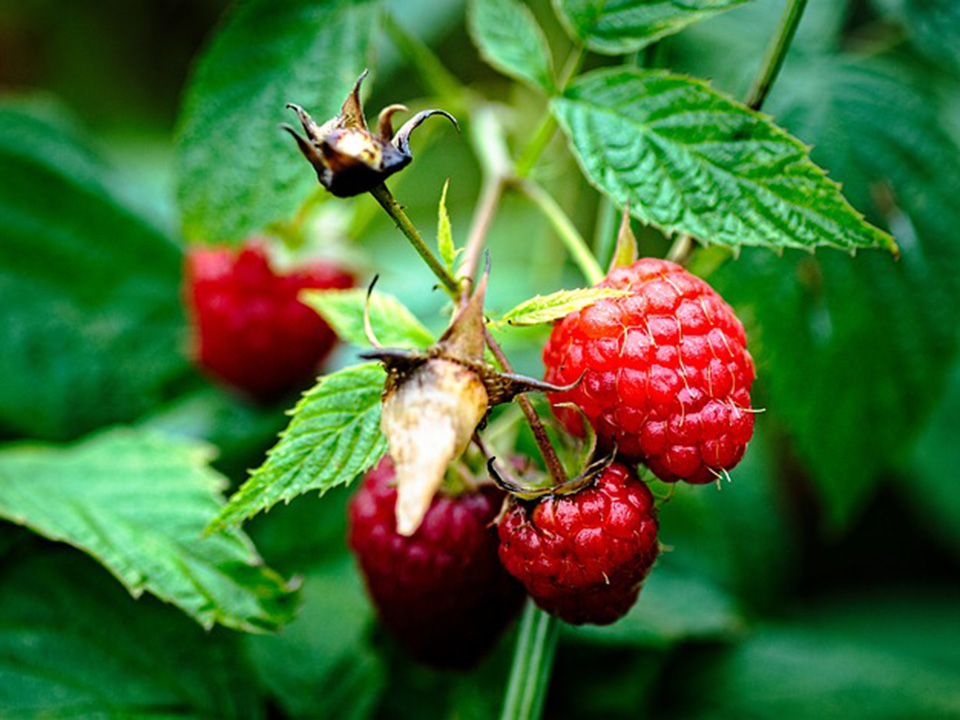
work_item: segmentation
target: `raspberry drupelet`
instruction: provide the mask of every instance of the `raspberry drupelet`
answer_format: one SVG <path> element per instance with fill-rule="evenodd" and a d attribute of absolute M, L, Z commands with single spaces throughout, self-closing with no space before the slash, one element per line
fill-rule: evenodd
<path fill-rule="evenodd" d="M 646 257 L 629 266 L 614 268 L 598 286 L 628 291 L 629 295 L 603 299 L 558 321 L 544 349 L 545 380 L 560 385 L 582 380 L 574 389 L 550 396 L 557 417 L 573 434 L 583 434 L 581 414 L 564 403 L 576 405 L 592 425 L 603 448 L 615 446 L 623 459 L 644 462 L 658 477 L 667 482 L 683 481 L 700 484 L 714 481 L 740 461 L 754 429 L 749 393 L 756 374 L 747 346 L 744 328 L 728 304 L 706 283 L 672 262 Z"/>

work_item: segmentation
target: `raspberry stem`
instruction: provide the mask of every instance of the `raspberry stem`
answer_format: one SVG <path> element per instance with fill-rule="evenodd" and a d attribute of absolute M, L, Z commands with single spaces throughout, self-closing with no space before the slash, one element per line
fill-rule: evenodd
<path fill-rule="evenodd" d="M 559 621 L 538 608 L 528 599 L 521 622 L 503 708 L 501 714 L 501 720 L 535 720 L 541 717 L 548 689 L 559 632 Z"/>
<path fill-rule="evenodd" d="M 760 109 L 780 71 L 806 6 L 808 0 L 790 0 L 779 22 L 776 33 L 768 48 L 762 63 L 761 68 L 748 94 L 745 104 L 756 111 Z"/>

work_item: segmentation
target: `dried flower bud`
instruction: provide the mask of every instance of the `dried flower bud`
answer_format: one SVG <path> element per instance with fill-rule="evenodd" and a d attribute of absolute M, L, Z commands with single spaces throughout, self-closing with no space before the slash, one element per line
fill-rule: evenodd
<path fill-rule="evenodd" d="M 408 110 L 405 106 L 397 104 L 384 108 L 379 115 L 376 135 L 368 129 L 360 98 L 360 86 L 368 71 L 363 71 L 341 108 L 340 114 L 318 126 L 306 111 L 293 103 L 286 105 L 297 113 L 306 137 L 300 136 L 290 125 L 282 125 L 295 139 L 301 152 L 314 167 L 321 184 L 335 196 L 348 197 L 368 192 L 411 162 L 412 158 L 409 146 L 409 136 L 425 119 L 433 115 L 443 115 L 457 126 L 456 120 L 443 110 L 428 110 L 415 114 L 394 136 L 391 118 L 395 112 Z"/>

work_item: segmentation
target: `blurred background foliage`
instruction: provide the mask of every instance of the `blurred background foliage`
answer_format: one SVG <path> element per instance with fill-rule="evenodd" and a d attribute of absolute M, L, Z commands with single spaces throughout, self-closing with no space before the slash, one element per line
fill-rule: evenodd
<path fill-rule="evenodd" d="M 955 0 L 813 0 L 765 110 L 806 143 L 856 207 L 894 234 L 904 253 L 898 263 L 881 253 L 742 251 L 734 261 L 713 250 L 698 252 L 694 265 L 734 304 L 745 321 L 761 375 L 753 404 L 765 408 L 746 459 L 723 489 L 679 487 L 661 512 L 664 553 L 632 613 L 613 627 L 565 630 L 547 705 L 547 717 L 960 717 L 960 366 L 955 353 L 960 317 L 960 6 Z M 287 183 L 291 217 L 269 229 L 291 253 L 318 252 L 339 257 L 401 299 L 435 330 L 445 323 L 433 279 L 369 198 L 337 206 L 315 193 L 307 231 L 288 223 L 313 186 L 311 174 L 280 135 L 227 149 L 213 136 L 204 158 L 185 157 L 176 144 L 230 115 L 232 94 L 184 95 L 191 72 L 227 8 L 227 0 L 0 0 L 0 439 L 69 442 L 114 423 L 129 423 L 168 436 L 204 440 L 218 449 L 214 467 L 238 484 L 286 423 L 283 407 L 257 408 L 208 383 L 189 367 L 179 285 L 184 244 L 210 240 L 190 219 L 196 198 L 183 192 L 184 175 L 224 162 L 263 168 L 264 182 Z M 277 635 L 249 635 L 221 628 L 208 632 L 155 598 L 133 599 L 97 564 L 12 524 L 0 524 L 0 716 L 491 717 L 497 713 L 509 663 L 511 636 L 471 675 L 442 675 L 411 665 L 377 626 L 344 542 L 344 489 L 318 500 L 312 494 L 255 519 L 247 529 L 266 561 L 285 576 L 302 576 L 299 615 Z M 395 24 L 372 41 L 376 72 L 368 108 L 408 99 L 411 107 L 459 102 L 444 92 L 445 76 L 419 73 L 411 63 L 421 42 L 469 89 L 497 101 L 513 150 L 522 148 L 544 115 L 545 99 L 484 66 L 467 34 L 463 2 L 391 0 Z M 708 78 L 717 89 L 743 97 L 783 7 L 782 0 L 757 0 L 662 41 L 643 55 L 646 63 Z M 548 225 L 524 198 L 508 195 L 488 240 L 494 267 L 488 305 L 495 314 L 534 294 L 584 284 Z M 455 236 L 463 242 L 483 177 L 463 120 L 464 137 L 438 124 L 413 142 L 417 160 L 391 184 L 416 224 L 431 233 L 442 183 L 451 177 L 448 200 Z M 535 176 L 564 205 L 604 262 L 612 247 L 615 212 L 586 184 L 559 134 L 544 155 Z M 318 97 L 307 43 L 257 49 L 256 33 L 214 42 L 252 46 L 237 65 L 265 75 L 295 72 L 309 97 L 283 97 L 303 104 Z M 504 344 L 520 371 L 538 374 L 543 330 L 506 330 Z M 557 59 L 571 46 L 546 0 L 530 2 Z M 258 196 L 217 186 L 209 191 L 228 206 L 222 228 L 245 227 L 228 209 L 235 202 L 258 212 Z M 662 256 L 668 242 L 653 230 L 637 228 L 643 252 Z M 330 367 L 351 363 L 355 351 L 341 347 Z M 587 68 L 622 61 L 590 55 Z M 11 466 L 0 449 L 0 484 Z M 198 72 L 195 83 L 219 80 Z"/>

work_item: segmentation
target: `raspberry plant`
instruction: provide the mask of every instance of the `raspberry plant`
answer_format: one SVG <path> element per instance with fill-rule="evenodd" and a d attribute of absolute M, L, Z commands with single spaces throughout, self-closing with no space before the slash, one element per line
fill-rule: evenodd
<path fill-rule="evenodd" d="M 64 111 L 34 97 L 4 99 L 0 112 L 0 492 L 0 715 L 272 717 L 706 715 L 798 717 L 830 707 L 845 718 L 960 715 L 954 590 L 891 596 L 849 585 L 953 578 L 960 504 L 949 473 L 955 388 L 946 385 L 960 317 L 956 96 L 960 18 L 950 2 L 697 0 L 468 0 L 464 3 L 375 0 L 236 0 L 196 57 L 179 106 L 172 162 L 177 212 L 149 210 L 130 185 L 143 153 L 121 156 L 127 172 L 115 174 Z M 918 437 L 945 386 L 951 399 Z"/>

